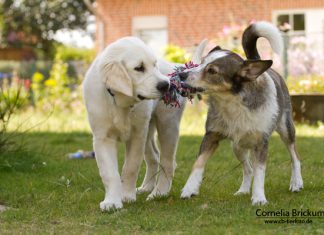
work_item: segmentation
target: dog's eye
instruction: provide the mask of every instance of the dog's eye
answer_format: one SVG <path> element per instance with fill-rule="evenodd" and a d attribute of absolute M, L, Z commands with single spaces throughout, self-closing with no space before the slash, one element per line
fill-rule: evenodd
<path fill-rule="evenodd" d="M 144 72 L 145 70 L 144 65 L 142 64 L 138 66 L 133 69 L 137 71 L 140 72 Z"/>
<path fill-rule="evenodd" d="M 212 68 L 214 67 L 209 67 L 211 68 L 208 68 L 207 72 L 210 74 L 216 74 L 217 73 L 216 69 Z"/>

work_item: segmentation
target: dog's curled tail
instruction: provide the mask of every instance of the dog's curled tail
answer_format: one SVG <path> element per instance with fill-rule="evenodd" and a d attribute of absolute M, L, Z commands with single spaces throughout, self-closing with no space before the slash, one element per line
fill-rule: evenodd
<path fill-rule="evenodd" d="M 278 28 L 276 27 L 272 24 L 264 21 L 260 21 L 260 22 L 253 23 L 244 31 L 242 39 L 242 45 L 247 58 L 250 59 L 260 59 L 260 55 L 259 54 L 256 46 L 257 40 L 259 37 L 263 37 L 267 39 L 270 43 L 271 46 L 275 53 L 277 53 L 280 57 L 283 49 L 283 42 L 281 34 Z"/>

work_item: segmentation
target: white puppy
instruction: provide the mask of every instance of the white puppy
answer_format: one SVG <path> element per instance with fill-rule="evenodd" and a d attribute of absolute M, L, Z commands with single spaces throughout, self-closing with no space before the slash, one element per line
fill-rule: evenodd
<path fill-rule="evenodd" d="M 179 125 L 186 99 L 181 99 L 182 108 L 174 108 L 166 107 L 158 98 L 169 89 L 169 80 L 167 76 L 163 75 L 160 71 L 166 74 L 173 72 L 174 65 L 163 61 L 158 61 L 152 51 L 139 38 L 127 37 L 118 40 L 110 45 L 96 58 L 86 74 L 84 85 L 84 97 L 89 121 L 93 135 L 93 144 L 96 155 L 96 160 L 105 189 L 105 199 L 99 204 L 102 210 L 118 209 L 123 206 L 122 201 L 136 201 L 136 182 L 140 166 L 145 152 L 146 170 L 145 178 L 138 192 L 151 192 L 148 199 L 161 195 L 167 195 L 170 189 L 175 168 L 175 156 L 179 134 Z M 126 154 L 121 177 L 118 170 L 117 153 L 117 141 L 126 142 Z M 157 129 L 161 148 L 161 156 L 156 146 L 154 137 Z M 200 45 L 194 58 L 201 58 L 202 50 L 206 41 Z"/>

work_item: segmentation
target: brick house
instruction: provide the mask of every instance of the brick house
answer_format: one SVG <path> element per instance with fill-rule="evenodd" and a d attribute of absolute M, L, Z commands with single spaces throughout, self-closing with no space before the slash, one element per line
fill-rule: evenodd
<path fill-rule="evenodd" d="M 247 0 L 243 1 L 231 0 L 195 0 L 191 1 L 179 0 L 96 0 L 97 22 L 97 37 L 96 45 L 99 50 L 109 43 L 121 37 L 129 35 L 134 35 L 139 37 L 154 48 L 160 47 L 168 43 L 173 43 L 185 47 L 192 47 L 203 38 L 215 38 L 218 32 L 222 30 L 224 25 L 228 25 L 234 21 L 238 24 L 247 23 L 253 20 L 264 20 L 271 21 L 277 25 L 287 22 L 292 26 L 291 35 L 304 35 L 316 39 L 318 47 L 324 52 L 324 0 Z"/>

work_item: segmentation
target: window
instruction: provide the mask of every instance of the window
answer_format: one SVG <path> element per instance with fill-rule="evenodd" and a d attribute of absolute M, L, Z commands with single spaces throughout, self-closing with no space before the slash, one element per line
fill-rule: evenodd
<path fill-rule="evenodd" d="M 303 14 L 294 14 L 293 17 L 293 30 L 296 31 L 304 31 L 305 29 L 305 15 Z"/>
<path fill-rule="evenodd" d="M 133 30 L 133 35 L 138 37 L 142 39 L 145 43 L 151 47 L 157 55 L 162 56 L 163 54 L 162 48 L 168 43 L 167 18 L 168 17 L 160 16 L 137 16 L 139 17 L 134 17 L 132 22 Z"/>
<path fill-rule="evenodd" d="M 287 23 L 291 26 L 290 32 L 294 34 L 296 34 L 303 35 L 306 29 L 305 28 L 305 14 L 303 13 L 278 13 L 280 14 L 276 14 L 275 20 L 278 27 L 282 26 Z"/>

